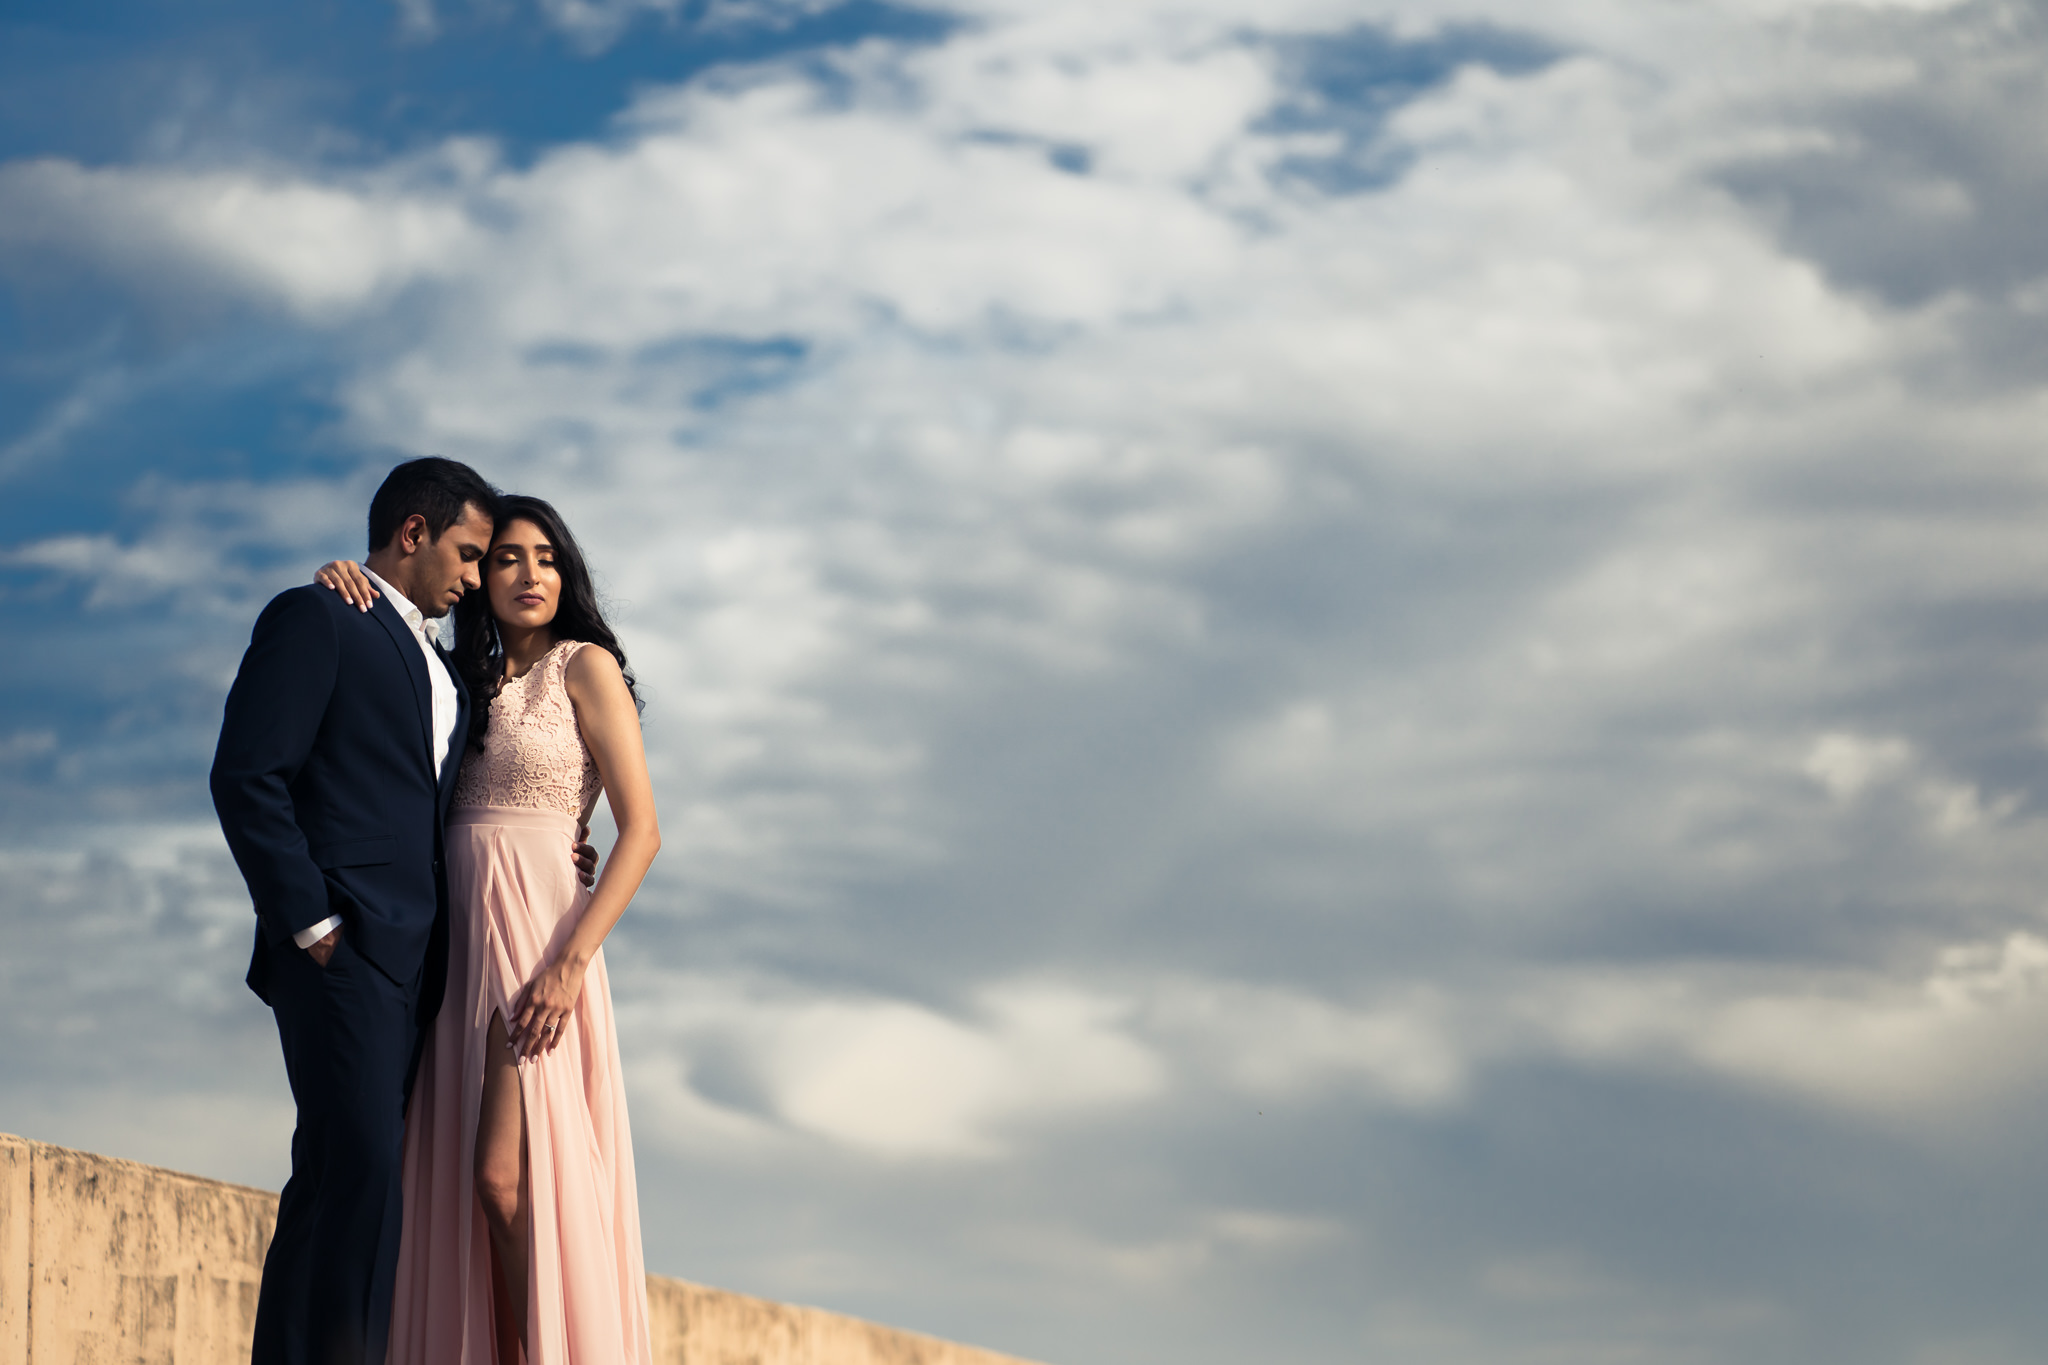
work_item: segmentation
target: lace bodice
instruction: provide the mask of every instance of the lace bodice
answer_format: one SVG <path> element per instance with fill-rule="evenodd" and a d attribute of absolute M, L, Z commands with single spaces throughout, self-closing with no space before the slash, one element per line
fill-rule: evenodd
<path fill-rule="evenodd" d="M 600 775 L 579 730 L 564 679 L 569 660 L 589 642 L 563 641 L 556 644 L 522 676 L 504 681 L 498 696 L 492 700 L 482 753 L 466 747 L 453 796 L 453 806 L 489 806 L 552 810 L 579 817 L 589 807 L 602 785 Z"/>

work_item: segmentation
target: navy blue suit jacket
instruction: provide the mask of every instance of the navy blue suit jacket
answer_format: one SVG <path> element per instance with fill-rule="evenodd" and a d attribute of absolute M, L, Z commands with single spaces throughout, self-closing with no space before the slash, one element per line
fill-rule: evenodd
<path fill-rule="evenodd" d="M 365 614 L 325 587 L 308 585 L 275 597 L 259 617 L 229 697 L 209 782 L 228 845 L 248 885 L 259 923 L 248 985 L 268 1002 L 269 948 L 338 913 L 344 935 L 359 954 L 401 986 L 420 980 L 419 1019 L 431 1018 L 444 987 L 448 912 L 441 830 L 468 730 L 469 695 L 457 675 L 458 714 L 445 764 L 434 772 L 431 742 L 432 701 L 426 659 L 410 630 L 384 597 Z"/>

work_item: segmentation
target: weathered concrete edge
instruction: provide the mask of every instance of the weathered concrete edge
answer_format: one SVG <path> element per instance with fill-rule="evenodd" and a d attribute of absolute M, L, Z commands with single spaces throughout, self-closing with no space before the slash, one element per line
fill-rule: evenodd
<path fill-rule="evenodd" d="M 1025 1359 L 817 1308 L 763 1299 L 667 1277 L 649 1275 L 650 1312 L 655 1330 L 657 1364 L 697 1365 L 700 1360 L 750 1365 L 1036 1365 Z"/>
<path fill-rule="evenodd" d="M 1014 1357 L 809 1306 L 791 1305 L 650 1274 L 649 1289 L 656 1360 L 662 1365 L 977 1365 L 1032 1365 Z M 55 1299 L 47 1306 L 34 1301 L 36 1229 L 43 1223 L 69 1222 L 83 1211 L 60 1207 L 66 1186 L 61 1178 L 38 1190 L 35 1170 L 92 1170 L 95 1184 L 140 1188 L 174 1184 L 208 1200 L 208 1207 L 274 1210 L 276 1195 L 270 1191 L 0 1133 L 0 1365 L 33 1365 L 38 1309 L 71 1317 Z M 211 1359 L 228 1343 L 210 1331 L 203 1342 L 189 1338 L 178 1343 Z M 240 1272 L 251 1277 L 260 1268 L 261 1240 L 253 1248 L 258 1261 Z M 61 1330 L 45 1345 L 64 1351 Z M 239 1358 L 246 1350 L 246 1323 L 241 1346 L 230 1353 Z M 235 1333 L 225 1321 L 212 1325 Z M 143 1211 L 122 1210 L 130 1219 Z M 40 1267 L 46 1279 L 53 1267 Z"/>
<path fill-rule="evenodd" d="M 30 1346 L 30 1238 L 33 1214 L 32 1155 L 28 1141 L 0 1133 L 0 1365 L 28 1365 Z"/>
<path fill-rule="evenodd" d="M 39 1151 L 66 1158 L 86 1160 L 97 1164 L 158 1178 L 166 1178 L 221 1190 L 254 1195 L 274 1201 L 278 1192 L 202 1176 L 137 1161 L 69 1148 L 0 1131 L 0 1150 L 18 1147 L 27 1155 Z"/>

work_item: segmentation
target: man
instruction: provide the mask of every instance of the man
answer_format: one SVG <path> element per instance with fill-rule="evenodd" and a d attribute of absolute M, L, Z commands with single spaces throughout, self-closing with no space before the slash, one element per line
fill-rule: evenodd
<path fill-rule="evenodd" d="M 256 1365 L 382 1365 L 400 1228 L 404 1113 L 420 1032 L 439 1006 L 446 975 L 448 909 L 441 831 L 470 718 L 468 691 L 435 640 L 438 623 L 464 592 L 480 588 L 479 564 L 490 545 L 498 494 L 465 464 L 429 457 L 396 466 L 370 503 L 368 569 L 382 596 L 365 612 L 318 585 L 288 590 L 264 608 L 228 699 L 211 779 L 214 804 L 259 918 L 248 984 L 274 1011 L 297 1113 L 291 1167 L 263 1274 L 252 1358 Z"/>

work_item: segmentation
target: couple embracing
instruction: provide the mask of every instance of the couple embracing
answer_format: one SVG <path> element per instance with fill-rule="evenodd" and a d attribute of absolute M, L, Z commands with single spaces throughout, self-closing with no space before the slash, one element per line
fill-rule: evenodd
<path fill-rule="evenodd" d="M 370 503 L 368 560 L 335 562 L 264 608 L 230 694 L 210 780 L 215 806 L 259 919 L 248 984 L 273 1009 L 297 1112 L 291 1165 L 262 1279 L 252 1356 L 261 1365 L 630 1365 L 651 1360 L 634 1170 L 612 1007 L 600 945 L 635 893 L 660 844 L 632 681 L 569 529 L 545 501 L 500 494 L 465 464 L 422 458 L 395 467 Z M 620 834 L 601 876 L 582 834 L 601 791 Z M 439 623 L 454 611 L 454 651 L 439 647 Z"/>

